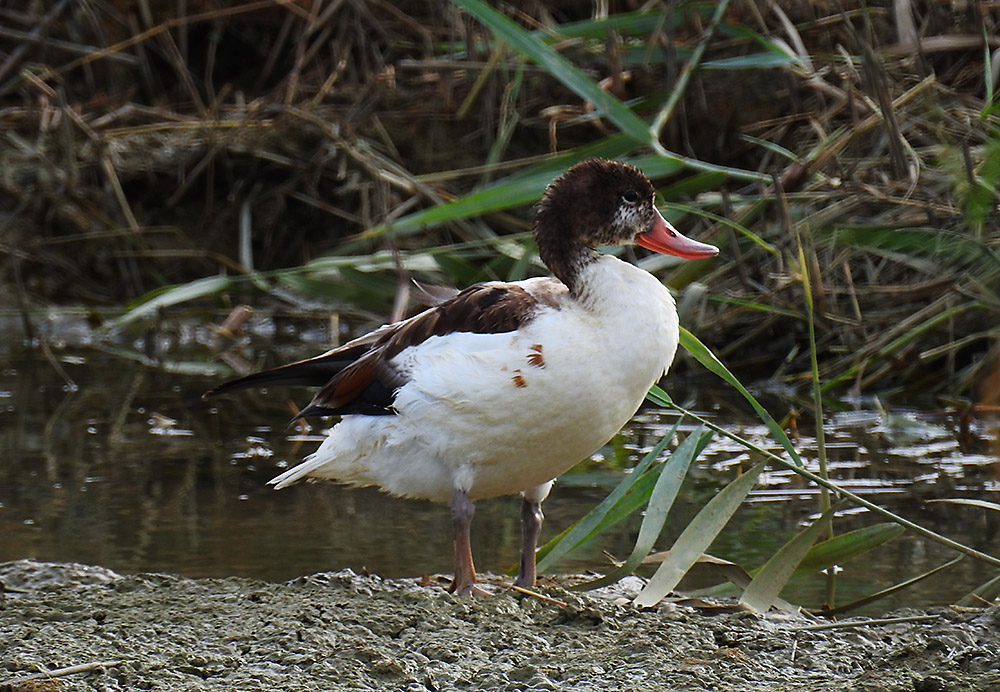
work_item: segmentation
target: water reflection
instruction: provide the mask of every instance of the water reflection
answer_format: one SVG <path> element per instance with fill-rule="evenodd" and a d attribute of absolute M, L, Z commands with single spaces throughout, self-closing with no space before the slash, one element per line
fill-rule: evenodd
<path fill-rule="evenodd" d="M 349 567 L 397 577 L 447 571 L 451 568 L 451 525 L 446 507 L 389 498 L 371 489 L 353 490 L 327 485 L 300 485 L 275 493 L 265 481 L 315 447 L 322 431 L 281 428 L 290 411 L 280 397 L 265 398 L 248 393 L 225 402 L 203 403 L 198 397 L 210 384 L 206 378 L 171 375 L 116 357 L 90 353 L 55 354 L 59 368 L 43 354 L 33 351 L 9 358 L 0 373 L 0 438 L 5 452 L 0 472 L 0 560 L 25 558 L 100 564 L 119 571 L 166 571 L 192 576 L 242 575 L 280 581 L 311 572 Z M 832 414 L 827 432 L 830 474 L 844 486 L 984 552 L 1000 553 L 1000 514 L 976 508 L 923 502 L 930 497 L 975 497 L 998 501 L 997 419 L 976 415 L 960 431 L 975 449 L 961 442 L 957 423 L 948 416 L 868 410 Z M 816 492 L 791 472 L 774 467 L 763 474 L 759 485 L 711 551 L 750 568 L 759 565 L 816 511 Z M 546 536 L 552 536 L 583 515 L 674 422 L 673 416 L 645 409 L 621 438 L 563 479 L 546 505 Z M 839 595 L 845 600 L 902 580 L 949 560 L 953 553 L 919 537 L 908 535 L 844 568 Z M 751 461 L 746 449 L 725 438 L 716 438 L 693 470 L 658 548 L 666 549 L 684 525 L 720 486 Z M 479 503 L 473 530 L 478 566 L 491 571 L 507 570 L 518 556 L 518 502 L 510 498 Z M 947 603 L 994 576 L 989 568 L 968 558 L 956 567 L 888 604 Z M 562 565 L 567 572 L 602 568 L 608 554 L 623 558 L 630 551 L 641 517 L 625 523 Z M 723 399 L 711 413 L 719 424 L 739 427 L 741 435 L 777 453 L 764 428 L 742 418 L 744 408 Z M 822 602 L 821 579 L 799 581 L 785 597 L 811 606 Z M 840 511 L 839 532 L 881 521 L 862 508 Z M 814 440 L 799 434 L 801 453 L 815 471 Z"/>

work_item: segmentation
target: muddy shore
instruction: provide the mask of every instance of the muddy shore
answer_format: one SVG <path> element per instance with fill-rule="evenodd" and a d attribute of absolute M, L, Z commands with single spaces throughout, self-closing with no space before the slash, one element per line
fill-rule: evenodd
<path fill-rule="evenodd" d="M 349 571 L 314 575 L 284 585 L 243 579 L 191 579 L 162 574 L 118 575 L 102 568 L 20 561 L 0 565 L 0 579 L 5 587 L 0 613 L 0 690 L 24 692 L 31 690 L 405 690 L 409 692 L 456 690 L 917 690 L 1000 690 L 1000 611 L 996 607 L 962 612 L 948 608 L 890 613 L 885 619 L 852 618 L 837 625 L 797 615 L 758 617 L 734 613 L 709 615 L 684 606 L 671 605 L 639 613 L 619 593 L 577 594 L 555 586 L 541 587 L 545 599 L 502 589 L 492 598 L 470 599 L 448 595 L 440 585 L 357 575 Z M 59 671 L 70 666 L 84 666 L 79 673 Z M 60 674 L 46 680 L 45 670 Z"/>

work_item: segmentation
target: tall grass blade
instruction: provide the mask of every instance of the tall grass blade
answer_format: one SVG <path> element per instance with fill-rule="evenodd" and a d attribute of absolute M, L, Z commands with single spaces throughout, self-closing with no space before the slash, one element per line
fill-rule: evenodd
<path fill-rule="evenodd" d="M 545 188 L 554 179 L 554 170 L 546 170 L 512 176 L 486 188 L 468 194 L 448 202 L 404 216 L 392 223 L 391 230 L 393 236 L 405 236 L 452 221 L 477 216 L 531 203 L 540 197 Z M 375 237 L 385 234 L 388 229 L 384 224 L 372 228 L 362 234 L 363 239 Z"/>
<path fill-rule="evenodd" d="M 935 499 L 927 500 L 928 503 L 945 503 L 978 507 L 1000 512 L 1000 504 L 978 499 L 954 498 L 944 498 L 940 499 Z"/>
<path fill-rule="evenodd" d="M 870 251 L 875 250 L 898 253 L 897 255 L 885 255 L 896 260 L 912 263 L 921 258 L 930 258 L 935 261 L 944 261 L 958 264 L 973 263 L 986 258 L 982 244 L 964 235 L 948 233 L 936 228 L 887 228 L 864 225 L 845 226 L 838 227 L 827 235 L 833 240 L 836 247 L 847 247 Z M 822 237 L 828 237 L 825 232 Z"/>
<path fill-rule="evenodd" d="M 712 190 L 716 190 L 723 185 L 727 178 L 723 172 L 717 171 L 701 172 L 683 179 L 668 186 L 661 187 L 658 192 L 664 199 L 694 198 L 701 193 Z"/>
<path fill-rule="evenodd" d="M 864 554 L 896 538 L 905 532 L 904 527 L 894 523 L 884 522 L 843 533 L 812 546 L 796 567 L 793 576 L 802 576 L 815 573 L 833 566 L 843 564 L 854 558 Z"/>
<path fill-rule="evenodd" d="M 680 345 L 706 368 L 723 379 L 737 390 L 748 402 L 797 466 L 802 466 L 802 461 L 787 435 L 781 427 L 766 410 L 716 356 L 713 352 L 685 328 L 680 327 Z M 650 392 L 656 397 L 664 394 L 662 389 L 655 386 Z M 665 404 L 653 397 L 656 402 L 666 406 L 673 406 L 672 402 Z"/>
<path fill-rule="evenodd" d="M 653 607 L 675 588 L 681 579 L 708 549 L 752 488 L 767 462 L 760 462 L 727 485 L 702 508 L 674 543 L 667 558 L 659 567 L 647 584 L 634 600 L 636 606 Z"/>
<path fill-rule="evenodd" d="M 981 607 L 987 604 L 995 602 L 1000 595 L 1000 574 L 980 586 L 959 600 L 955 605 L 962 607 Z"/>
<path fill-rule="evenodd" d="M 836 565 L 841 565 L 882 545 L 902 535 L 906 530 L 897 524 L 886 522 L 847 532 L 813 545 L 795 568 L 791 578 L 806 577 Z M 735 586 L 729 582 L 696 591 L 693 595 L 704 596 L 722 596 L 737 593 Z M 761 567 L 749 572 L 751 577 L 759 573 Z M 747 583 L 751 580 L 748 576 Z"/>
<path fill-rule="evenodd" d="M 647 34 L 651 33 L 662 27 L 666 14 L 662 12 L 623 12 L 612 14 L 602 19 L 595 19 L 564 23 L 554 27 L 551 31 L 560 37 L 569 38 L 585 38 L 606 40 L 609 29 L 613 29 L 620 36 Z M 540 38 L 545 39 L 545 35 L 542 31 L 537 30 L 531 33 Z"/>
<path fill-rule="evenodd" d="M 647 177 L 654 179 L 675 174 L 684 168 L 692 168 L 737 179 L 756 180 L 761 176 L 748 171 L 700 162 L 684 157 L 667 153 L 629 157 L 634 145 L 625 135 L 614 135 L 596 142 L 550 157 L 546 161 L 509 176 L 493 184 L 450 201 L 400 217 L 391 223 L 391 236 L 408 236 L 439 225 L 532 203 L 540 197 L 548 184 L 572 165 L 588 158 L 606 158 L 623 160 L 639 168 Z M 777 254 L 773 247 L 745 228 L 715 216 L 720 223 L 729 225 L 761 246 Z M 360 234 L 359 239 L 364 241 L 390 233 L 390 226 L 383 224 L 373 227 Z M 710 213 L 679 205 L 669 206 L 713 219 Z M 341 252 L 353 252 L 358 250 L 356 243 L 344 243 Z"/>
<path fill-rule="evenodd" d="M 211 377 L 232 373 L 228 366 L 215 362 L 194 361 L 152 357 L 131 349 L 118 346 L 110 342 L 104 342 L 97 346 L 98 350 L 128 360 L 140 363 L 145 366 L 163 372 L 190 376 Z"/>
<path fill-rule="evenodd" d="M 648 469 L 637 478 L 630 478 L 638 473 L 639 465 L 628 477 L 621 482 L 627 484 L 628 488 L 626 494 L 607 508 L 601 511 L 599 520 L 584 537 L 575 543 L 578 546 L 594 538 L 619 523 L 633 516 L 643 508 L 648 502 L 659 476 L 657 468 Z M 577 527 L 575 523 L 561 532 L 540 549 L 537 554 L 539 558 L 548 554 L 549 550 L 560 542 L 567 535 Z M 509 570 L 509 574 L 514 575 L 517 569 L 516 565 Z"/>
<path fill-rule="evenodd" d="M 810 273 L 810 263 L 807 258 L 808 226 L 801 226 L 807 236 L 805 240 L 798 224 L 793 223 L 789 212 L 787 199 L 781 191 L 780 185 L 775 185 L 786 226 L 792 228 L 796 239 L 798 260 L 806 306 L 809 341 L 811 387 L 813 395 L 813 412 L 816 432 L 815 436 L 820 477 L 828 480 L 827 456 L 821 386 L 819 371 L 815 321 L 815 304 L 812 291 L 812 277 Z M 831 570 L 826 573 L 826 603 L 833 606 L 836 596 L 836 572 Z M 821 486 L 819 499 L 820 511 L 825 515 L 829 514 L 831 505 L 830 493 L 827 488 Z M 829 540 L 835 536 L 832 522 L 826 522 L 826 529 Z M 810 257 L 814 257 L 811 246 L 808 250 Z M 816 282 L 821 280 L 817 275 Z"/>
<path fill-rule="evenodd" d="M 455 4 L 484 24 L 499 38 L 505 41 L 515 50 L 529 58 L 583 99 L 590 102 L 636 144 L 647 144 L 651 140 L 648 125 L 626 106 L 537 36 L 527 31 L 481 0 L 451 0 Z"/>
<path fill-rule="evenodd" d="M 154 290 L 134 301 L 135 306 L 123 315 L 113 321 L 107 326 L 106 331 L 110 333 L 136 320 L 148 317 L 159 309 L 179 304 L 191 300 L 219 293 L 229 288 L 233 282 L 233 278 L 222 276 L 212 276 L 190 282 L 186 284 L 165 287 Z"/>
<path fill-rule="evenodd" d="M 558 175 L 573 164 L 588 158 L 621 158 L 634 149 L 634 143 L 626 136 L 619 134 L 547 158 L 544 162 L 532 166 L 488 186 L 451 201 L 398 218 L 391 223 L 392 234 L 404 236 L 445 223 L 531 203 L 540 197 L 546 186 Z M 387 225 L 378 225 L 361 234 L 362 239 L 380 236 L 387 232 Z M 681 163 L 668 160 L 660 165 L 672 165 L 672 168 L 663 168 L 659 175 L 668 175 L 680 169 Z M 648 176 L 655 177 L 656 171 L 644 170 Z"/>
<path fill-rule="evenodd" d="M 518 281 L 528 277 L 528 270 L 532 263 L 537 252 L 537 247 L 534 242 L 527 241 L 522 244 L 522 254 L 517 259 L 506 277 L 508 281 Z"/>
<path fill-rule="evenodd" d="M 961 555 L 948 562 L 903 582 L 843 605 L 820 611 L 823 616 L 833 616 L 859 608 L 882 599 L 920 582 L 958 563 L 965 557 Z"/>
<path fill-rule="evenodd" d="M 730 0 L 721 0 L 716 3 L 715 11 L 701 39 L 684 65 L 673 84 L 666 102 L 654 118 L 649 130 L 653 139 L 654 149 L 662 154 L 667 153 L 660 142 L 660 136 L 664 127 L 682 98 L 692 75 L 700 63 L 703 55 L 716 29 L 722 21 Z"/>
<path fill-rule="evenodd" d="M 801 64 L 801 60 L 797 56 L 785 54 L 771 53 L 759 53 L 749 55 L 726 58 L 703 62 L 700 67 L 705 70 L 725 70 L 750 69 L 759 69 L 781 67 Z"/>
<path fill-rule="evenodd" d="M 611 570 L 601 578 L 579 585 L 574 588 L 587 589 L 596 588 L 610 584 L 633 572 L 650 552 L 661 532 L 671 508 L 690 465 L 711 439 L 713 433 L 700 427 L 690 433 L 659 469 L 656 483 L 652 491 L 634 548 L 628 558 L 618 567 Z"/>
<path fill-rule="evenodd" d="M 753 242 L 763 250 L 775 256 L 780 256 L 781 252 L 777 247 L 768 242 L 739 222 L 690 205 L 668 202 L 662 206 L 662 208 L 675 210 L 707 219 L 715 223 L 731 228 Z M 775 309 L 772 305 L 770 309 Z"/>
<path fill-rule="evenodd" d="M 808 527 L 799 533 L 786 543 L 764 564 L 744 591 L 739 602 L 753 612 L 764 613 L 773 605 L 797 567 L 821 533 L 826 530 L 834 510 L 831 506 Z"/>
<path fill-rule="evenodd" d="M 536 554 L 538 572 L 543 572 L 576 547 L 600 532 L 606 518 L 634 487 L 663 451 L 678 429 L 682 419 L 678 419 L 670 431 L 643 458 L 630 474 L 623 478 L 611 493 L 582 519 L 546 544 Z"/>
<path fill-rule="evenodd" d="M 737 37 L 751 40 L 764 48 L 768 54 L 793 58 L 800 63 L 804 61 L 783 41 L 776 41 L 755 31 L 744 23 L 725 23 L 720 28 L 720 33 L 730 37 Z M 752 58 L 755 54 L 747 57 Z"/>
<path fill-rule="evenodd" d="M 985 95 L 984 102 L 987 106 L 993 102 L 994 94 L 997 85 L 994 82 L 992 68 L 993 60 L 990 52 L 991 48 L 988 31 L 985 21 L 982 26 L 984 43 L 983 41 L 984 57 L 983 56 L 984 83 L 984 89 Z"/>
<path fill-rule="evenodd" d="M 763 448 L 736 434 L 721 427 L 701 416 L 671 402 L 668 405 L 686 416 L 698 421 L 715 431 L 741 444 L 747 448 L 788 469 L 822 487 L 826 487 L 838 496 L 847 498 L 856 505 L 864 507 L 879 515 L 937 543 L 994 566 L 1000 567 L 1000 558 L 983 552 L 942 535 L 895 513 L 810 471 L 804 467 L 796 464 Z M 646 398 L 652 398 L 652 391 Z M 651 399 L 657 401 L 659 397 Z"/>

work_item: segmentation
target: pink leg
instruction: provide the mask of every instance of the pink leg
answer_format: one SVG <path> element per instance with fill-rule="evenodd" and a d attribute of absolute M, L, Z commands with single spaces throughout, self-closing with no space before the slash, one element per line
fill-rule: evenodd
<path fill-rule="evenodd" d="M 456 489 L 453 493 L 450 507 L 454 525 L 454 577 L 448 591 L 464 595 L 489 595 L 486 591 L 476 586 L 476 576 L 471 547 L 471 539 L 470 534 L 471 522 L 475 512 L 475 506 L 464 491 Z"/>
<path fill-rule="evenodd" d="M 520 565 L 518 575 L 514 582 L 515 585 L 524 588 L 534 587 L 536 580 L 536 565 L 535 554 L 538 540 L 544 518 L 541 508 L 541 502 L 522 497 L 521 506 L 522 544 Z"/>

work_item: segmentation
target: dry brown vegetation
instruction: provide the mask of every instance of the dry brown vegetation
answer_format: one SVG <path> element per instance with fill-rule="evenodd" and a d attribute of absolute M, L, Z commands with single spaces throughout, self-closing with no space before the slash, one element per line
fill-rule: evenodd
<path fill-rule="evenodd" d="M 617 130 L 552 74 L 495 41 L 487 28 L 445 0 L 159 1 L 16 2 L 0 1 L 0 249 L 7 257 L 0 280 L 18 288 L 22 309 L 52 301 L 115 307 L 162 286 L 216 274 L 294 268 L 324 254 L 395 249 L 415 251 L 525 231 L 529 210 L 457 219 L 408 235 L 382 234 L 357 244 L 361 232 L 579 147 L 610 141 Z M 992 2 L 796 2 L 734 1 L 707 40 L 712 4 L 688 2 L 519 2 L 502 7 L 520 25 L 553 39 L 551 46 L 648 119 L 662 113 L 668 95 L 684 88 L 659 141 L 673 153 L 724 167 L 718 174 L 692 168 L 656 181 L 669 201 L 686 207 L 685 230 L 724 247 L 721 261 L 662 272 L 679 290 L 690 328 L 740 372 L 795 379 L 808 370 L 803 267 L 812 279 L 824 376 L 862 392 L 898 385 L 997 402 L 1000 272 L 997 191 L 1000 180 L 1000 124 L 989 100 L 1000 81 L 1000 9 Z M 458 254 L 438 261 L 437 281 L 461 282 L 526 271 L 523 265 Z M 659 19 L 638 29 L 593 20 L 610 5 L 611 15 L 644 11 Z M 399 277 L 391 268 L 384 273 L 386 314 Z M 700 67 L 685 84 L 685 68 L 701 45 Z M 241 223 L 253 246 L 239 249 Z M 650 151 L 636 142 L 621 155 Z M 733 173 L 758 172 L 759 183 Z"/>

